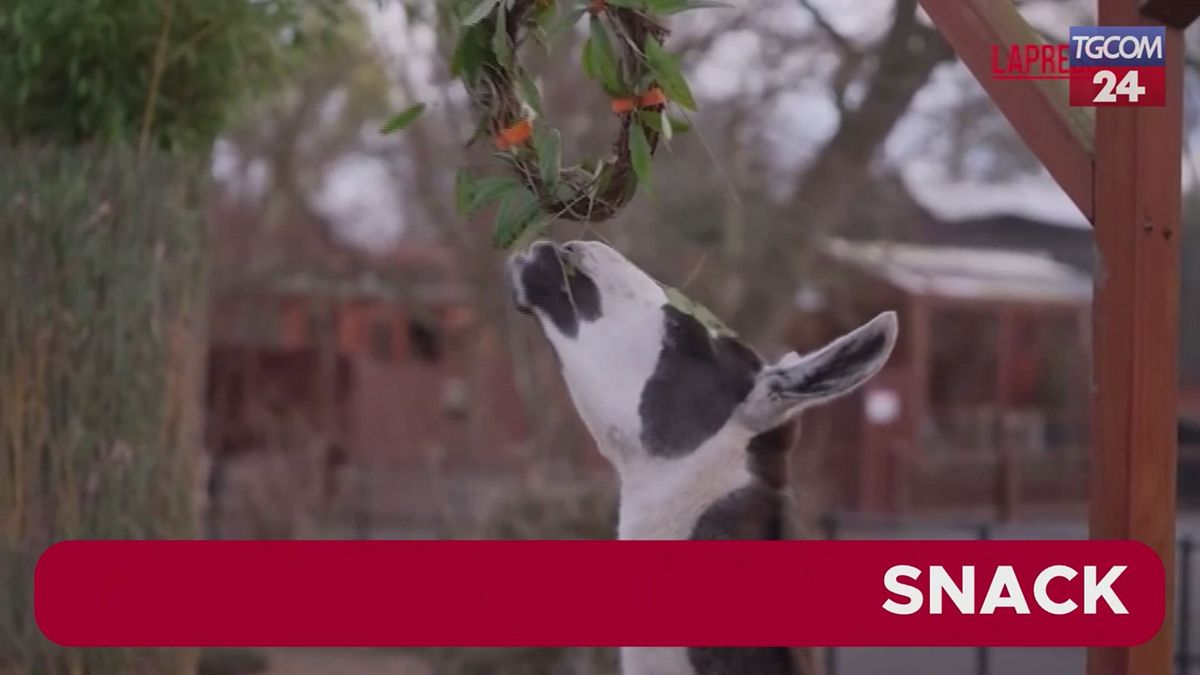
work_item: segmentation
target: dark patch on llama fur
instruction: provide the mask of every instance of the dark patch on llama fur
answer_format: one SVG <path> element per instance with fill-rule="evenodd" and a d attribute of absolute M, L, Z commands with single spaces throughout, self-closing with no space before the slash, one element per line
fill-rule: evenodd
<path fill-rule="evenodd" d="M 885 331 L 876 331 L 867 336 L 848 340 L 838 346 L 835 352 L 822 360 L 817 367 L 805 373 L 799 381 L 783 386 L 778 390 L 792 396 L 809 397 L 822 397 L 837 393 L 846 389 L 848 381 L 859 373 L 863 364 L 868 363 L 886 347 L 889 337 Z"/>
<path fill-rule="evenodd" d="M 688 659 L 698 675 L 794 675 L 798 672 L 789 649 L 781 647 L 773 648 L 692 647 L 688 649 Z"/>
<path fill-rule="evenodd" d="M 734 491 L 715 502 L 704 511 L 693 530 L 691 539 L 779 540 L 788 538 L 786 514 L 787 455 L 796 432 L 796 424 L 789 422 L 753 437 L 747 447 L 749 469 L 757 480 L 752 484 Z M 782 647 L 747 648 L 741 647 L 693 647 L 688 649 L 688 658 L 697 675 L 794 675 L 799 672 L 792 650 Z"/>
<path fill-rule="evenodd" d="M 699 320 L 669 305 L 663 307 L 664 337 L 656 368 L 644 387 L 639 405 L 643 443 L 650 453 L 663 457 L 681 457 L 691 452 L 721 429 L 752 389 L 762 362 L 755 353 L 736 339 L 725 337 L 714 338 Z"/>
<path fill-rule="evenodd" d="M 568 268 L 557 247 L 547 242 L 540 242 L 532 248 L 527 264 L 520 271 L 520 283 L 523 288 L 525 300 L 529 306 L 545 313 L 563 335 L 574 338 L 578 333 L 580 321 L 594 321 L 602 316 L 600 292 L 594 281 L 580 270 Z"/>
<path fill-rule="evenodd" d="M 798 426 L 797 422 L 788 422 L 753 437 L 748 445 L 748 467 L 751 473 L 768 486 L 777 489 L 784 489 L 788 483 L 788 453 L 794 443 Z"/>

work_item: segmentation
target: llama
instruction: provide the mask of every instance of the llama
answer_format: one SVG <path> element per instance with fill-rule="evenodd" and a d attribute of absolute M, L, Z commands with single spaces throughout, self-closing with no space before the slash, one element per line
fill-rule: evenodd
<path fill-rule="evenodd" d="M 619 474 L 619 539 L 785 539 L 788 533 L 786 463 L 797 414 L 803 409 L 851 391 L 873 376 L 884 364 L 896 342 L 896 313 L 888 311 L 810 355 L 788 354 L 770 366 L 737 338 L 707 325 L 672 303 L 664 287 L 612 248 L 595 241 L 575 241 L 558 246 L 542 240 L 509 260 L 509 276 L 517 309 L 535 316 L 555 351 L 573 403 L 600 450 Z M 645 647 L 621 649 L 623 675 L 790 675 L 803 672 L 787 648 Z"/>

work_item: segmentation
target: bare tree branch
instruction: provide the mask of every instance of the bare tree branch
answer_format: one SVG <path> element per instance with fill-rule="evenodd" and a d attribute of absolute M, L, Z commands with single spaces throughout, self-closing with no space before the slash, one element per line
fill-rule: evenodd
<path fill-rule="evenodd" d="M 935 31 L 920 23 L 916 13 L 918 0 L 897 0 L 893 21 L 886 35 L 869 57 L 876 67 L 865 83 L 865 95 L 857 107 L 845 111 L 834 134 L 800 178 L 792 201 L 795 212 L 803 215 L 804 221 L 800 227 L 795 227 L 747 259 L 753 261 L 755 272 L 746 271 L 750 283 L 745 297 L 755 297 L 755 302 L 744 302 L 733 323 L 742 326 L 759 326 L 771 338 L 779 337 L 779 327 L 768 325 L 771 320 L 765 310 L 778 304 L 767 299 L 790 296 L 796 285 L 797 251 L 807 250 L 806 241 L 835 229 L 869 176 L 870 163 L 879 149 L 908 110 L 912 100 L 928 80 L 937 65 L 953 57 L 953 51 Z"/>
<path fill-rule="evenodd" d="M 844 57 L 858 57 L 862 52 L 836 29 L 812 3 L 811 0 L 797 0 L 801 6 L 810 14 L 818 28 L 831 40 Z"/>

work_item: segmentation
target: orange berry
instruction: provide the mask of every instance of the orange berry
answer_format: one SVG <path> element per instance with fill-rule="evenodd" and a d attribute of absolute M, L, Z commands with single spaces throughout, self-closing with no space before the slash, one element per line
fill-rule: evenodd
<path fill-rule="evenodd" d="M 507 150 L 514 146 L 524 142 L 530 138 L 532 134 L 532 125 L 529 119 L 523 119 L 514 125 L 502 131 L 494 140 L 495 146 L 501 150 Z"/>
<path fill-rule="evenodd" d="M 611 108 L 614 113 L 621 114 L 627 113 L 633 111 L 636 106 L 634 98 L 621 98 L 611 100 Z"/>
<path fill-rule="evenodd" d="M 641 96 L 639 100 L 640 106 L 644 108 L 653 107 L 666 104 L 667 100 L 664 93 L 661 88 L 655 87 L 650 90 Z"/>

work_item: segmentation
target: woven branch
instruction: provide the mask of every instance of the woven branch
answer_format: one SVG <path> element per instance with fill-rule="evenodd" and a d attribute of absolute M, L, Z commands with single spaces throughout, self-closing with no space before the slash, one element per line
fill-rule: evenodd
<path fill-rule="evenodd" d="M 631 111 L 619 113 L 621 124 L 610 158 L 591 171 L 580 165 L 563 167 L 555 185 L 547 185 L 542 177 L 538 155 L 531 142 L 517 144 L 503 157 L 527 189 L 534 194 L 545 215 L 566 220 L 595 222 L 610 219 L 635 196 L 638 183 L 630 147 L 631 127 L 640 124 L 653 154 L 659 145 L 660 132 L 643 121 L 637 106 Z M 505 28 L 514 51 L 511 66 L 505 66 L 497 59 L 484 64 L 474 85 L 468 87 L 480 130 L 497 139 L 531 115 L 520 93 L 520 80 L 528 77 L 514 53 L 527 39 L 536 22 L 534 17 L 541 3 L 537 0 L 517 0 L 505 15 Z M 645 81 L 649 73 L 643 49 L 648 36 L 660 42 L 668 35 L 667 29 L 641 11 L 596 2 L 588 11 L 607 23 L 611 33 L 617 36 L 618 67 L 624 82 Z M 495 31 L 499 13 L 495 13 L 482 24 L 485 31 Z M 665 102 L 639 108 L 649 113 L 662 113 Z M 656 88 L 658 83 L 651 81 L 650 88 Z"/>

